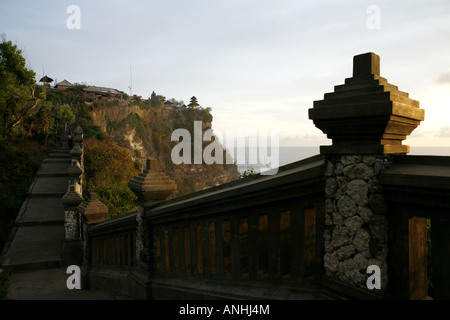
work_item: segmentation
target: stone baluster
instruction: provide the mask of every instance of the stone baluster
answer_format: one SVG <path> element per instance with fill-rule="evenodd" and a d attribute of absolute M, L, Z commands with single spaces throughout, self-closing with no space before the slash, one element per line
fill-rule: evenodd
<path fill-rule="evenodd" d="M 73 133 L 74 133 L 74 139 L 73 137 L 74 147 L 77 143 L 82 150 L 83 146 L 83 131 L 82 127 L 78 125 L 75 129 Z"/>
<path fill-rule="evenodd" d="M 137 223 L 136 244 L 136 264 L 138 268 L 134 271 L 130 278 L 134 280 L 133 286 L 140 292 L 139 296 L 144 299 L 149 299 L 150 295 L 149 290 L 150 280 L 149 276 L 152 271 L 153 261 L 152 244 L 152 236 L 150 233 L 150 227 L 144 217 L 161 202 L 165 200 L 177 190 L 176 183 L 158 170 L 157 160 L 146 160 L 146 169 L 137 176 L 130 180 L 128 186 L 134 192 L 137 197 L 136 201 L 138 209 L 136 216 Z"/>
<path fill-rule="evenodd" d="M 84 158 L 83 135 L 83 129 L 78 125 L 73 132 L 74 138 L 73 136 L 74 147 L 70 150 L 70 154 L 72 159 L 71 166 L 68 168 L 67 173 L 70 179 L 69 183 L 73 181 L 78 182 L 81 187 L 81 196 L 83 193 L 83 184 L 84 162 Z"/>
<path fill-rule="evenodd" d="M 104 221 L 106 216 L 108 213 L 108 207 L 104 205 L 101 201 L 97 199 L 97 193 L 91 192 L 89 200 L 82 203 L 78 208 L 80 216 L 81 224 L 81 229 L 83 253 L 82 276 L 82 285 L 85 286 L 84 280 L 86 279 L 86 275 L 88 275 L 91 264 L 91 253 L 90 240 L 88 236 L 86 225 L 92 225 Z"/>
<path fill-rule="evenodd" d="M 79 126 L 77 126 L 73 132 L 73 140 L 74 146 L 70 151 L 70 153 L 71 157 L 79 162 L 82 167 L 83 165 L 83 129 Z"/>
<path fill-rule="evenodd" d="M 90 196 L 90 200 L 87 201 L 80 205 L 79 210 L 80 213 L 86 221 L 86 224 L 93 224 L 101 222 L 105 220 L 105 217 L 108 213 L 108 207 L 101 202 L 97 197 L 96 193 L 91 192 Z"/>
<path fill-rule="evenodd" d="M 151 246 L 151 238 L 148 233 L 150 229 L 146 226 L 145 217 L 147 213 L 161 202 L 165 200 L 177 190 L 176 183 L 168 177 L 158 170 L 157 161 L 148 159 L 146 162 L 146 169 L 141 173 L 130 180 L 129 187 L 135 194 L 137 198 L 136 202 L 138 207 L 138 211 L 136 217 L 138 224 L 136 244 L 136 257 L 139 264 L 145 268 L 151 267 L 151 254 L 150 250 Z"/>
<path fill-rule="evenodd" d="M 81 190 L 81 186 L 76 182 L 69 185 L 68 190 L 62 199 L 65 215 L 65 238 L 63 248 L 63 263 L 67 265 L 75 264 L 79 265 L 82 261 L 82 252 L 80 232 L 80 220 L 78 208 L 82 201 Z"/>
<path fill-rule="evenodd" d="M 321 146 L 321 152 L 325 157 L 325 204 L 326 216 L 324 236 L 325 251 L 324 262 L 325 276 L 334 283 L 343 282 L 347 285 L 368 291 L 366 282 L 368 275 L 366 271 L 369 265 L 375 265 L 381 268 L 381 290 L 370 291 L 383 295 L 388 285 L 387 260 L 388 222 L 386 211 L 386 203 L 382 191 L 380 176 L 384 169 L 390 166 L 393 160 L 392 154 L 406 154 L 410 147 L 401 143 L 424 119 L 424 110 L 419 108 L 419 102 L 409 98 L 407 93 L 399 91 L 397 87 L 388 83 L 386 79 L 380 76 L 380 57 L 373 53 L 367 53 L 353 57 L 353 77 L 345 80 L 345 84 L 336 86 L 334 92 L 325 94 L 323 101 L 314 101 L 314 107 L 309 110 L 309 116 L 317 127 L 325 133 L 334 142 L 329 146 Z"/>
<path fill-rule="evenodd" d="M 76 182 L 80 184 L 82 179 L 83 170 L 80 164 L 77 159 L 73 159 L 72 158 L 70 167 L 66 170 L 67 175 L 69 178 L 69 185 L 74 183 Z"/>

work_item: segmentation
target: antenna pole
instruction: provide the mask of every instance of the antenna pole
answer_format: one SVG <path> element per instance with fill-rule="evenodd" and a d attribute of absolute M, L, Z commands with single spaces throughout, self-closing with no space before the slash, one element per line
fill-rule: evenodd
<path fill-rule="evenodd" d="M 130 88 L 129 86 L 130 90 L 130 99 L 132 96 L 132 77 L 131 64 L 130 66 Z"/>

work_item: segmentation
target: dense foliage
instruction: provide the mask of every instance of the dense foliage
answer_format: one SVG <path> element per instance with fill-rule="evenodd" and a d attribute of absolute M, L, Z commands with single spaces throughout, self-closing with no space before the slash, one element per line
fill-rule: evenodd
<path fill-rule="evenodd" d="M 74 114 L 71 109 L 67 104 L 55 104 L 51 101 L 46 99 L 46 90 L 35 82 L 35 72 L 26 67 L 26 62 L 22 55 L 22 51 L 10 41 L 3 40 L 0 44 L 0 140 L 30 139 L 47 142 L 49 137 L 55 134 L 64 126 L 65 122 L 71 122 L 75 119 Z"/>
<path fill-rule="evenodd" d="M 87 192 L 96 192 L 100 200 L 108 207 L 109 211 L 108 217 L 112 217 L 135 210 L 136 208 L 134 201 L 135 195 L 128 187 L 129 180 L 139 173 L 133 161 L 125 149 L 117 145 L 109 138 L 101 140 L 92 138 L 84 141 L 85 149 L 85 174 L 86 188 Z"/>

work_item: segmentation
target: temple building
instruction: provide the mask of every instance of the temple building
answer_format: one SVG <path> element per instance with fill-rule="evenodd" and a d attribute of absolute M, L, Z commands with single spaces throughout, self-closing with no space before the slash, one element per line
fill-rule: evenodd
<path fill-rule="evenodd" d="M 43 83 L 43 87 L 46 88 L 50 88 L 50 83 L 54 81 L 54 80 L 47 76 L 47 75 L 43 77 L 39 80 L 39 81 Z"/>
<path fill-rule="evenodd" d="M 74 86 L 73 84 L 64 79 L 64 80 L 60 82 L 55 85 L 55 89 L 62 90 L 66 90 L 70 88 L 73 88 Z"/>
<path fill-rule="evenodd" d="M 195 109 L 200 106 L 198 102 L 196 97 L 194 95 L 191 99 L 189 105 L 188 103 L 188 107 Z"/>
<path fill-rule="evenodd" d="M 88 86 L 83 90 L 87 93 L 93 94 L 96 98 L 108 100 L 122 99 L 123 95 L 123 92 L 118 91 L 117 89 L 104 87 L 92 86 Z"/>

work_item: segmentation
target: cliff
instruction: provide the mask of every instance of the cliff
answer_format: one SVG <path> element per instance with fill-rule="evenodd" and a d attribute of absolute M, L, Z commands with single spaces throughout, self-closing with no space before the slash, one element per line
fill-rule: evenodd
<path fill-rule="evenodd" d="M 126 149 L 141 171 L 147 158 L 153 158 L 157 160 L 162 171 L 177 183 L 178 193 L 172 197 L 180 196 L 219 185 L 238 179 L 240 175 L 236 165 L 224 164 L 183 164 L 175 165 L 171 159 L 172 148 L 179 142 L 171 141 L 171 135 L 174 130 L 180 128 L 186 129 L 190 132 L 193 140 L 193 131 L 194 121 L 202 121 L 203 131 L 212 127 L 212 116 L 209 109 L 195 109 L 178 106 L 167 108 L 162 105 L 155 107 L 144 102 L 111 101 L 104 103 L 97 103 L 91 106 L 89 113 L 94 124 L 101 127 L 118 145 Z"/>

